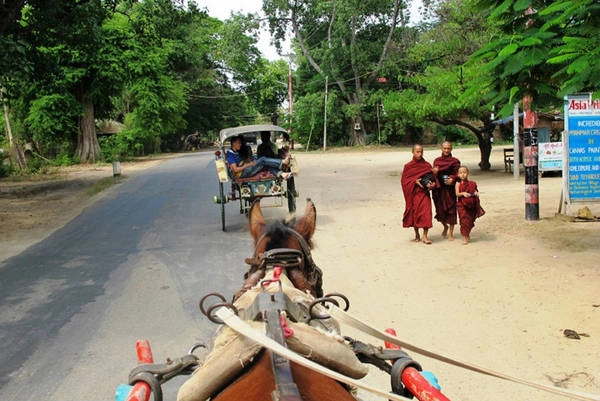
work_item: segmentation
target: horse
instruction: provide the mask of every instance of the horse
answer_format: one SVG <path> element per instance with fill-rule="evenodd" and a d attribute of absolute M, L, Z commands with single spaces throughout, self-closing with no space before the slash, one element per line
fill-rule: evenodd
<path fill-rule="evenodd" d="M 267 333 L 276 338 L 281 332 L 281 324 L 293 327 L 295 337 L 300 337 L 300 346 L 287 339 L 289 348 L 297 348 L 344 374 L 359 378 L 368 372 L 349 347 L 305 324 L 281 318 L 279 308 L 296 309 L 300 305 L 301 314 L 316 306 L 314 300 L 323 296 L 322 273 L 312 259 L 311 251 L 313 247 L 312 238 L 315 232 L 317 213 L 313 202 L 307 198 L 305 211 L 301 217 L 267 224 L 260 207 L 260 200 L 254 203 L 249 212 L 249 230 L 254 241 L 254 254 L 245 260 L 250 267 L 244 278 L 242 288 L 234 295 L 231 307 L 244 311 L 253 310 L 253 305 L 265 303 L 255 301 L 263 294 L 265 286 L 275 281 L 283 290 L 283 298 L 294 299 L 294 306 L 279 304 L 262 311 Z M 189 380 L 180 386 L 177 401 L 203 401 L 209 398 L 214 401 L 275 401 L 356 401 L 351 388 L 340 382 L 283 358 L 254 344 L 243 337 L 229 331 L 219 333 L 220 340 L 215 340 L 213 355 L 209 355 L 200 372 L 196 371 Z M 337 331 L 335 323 L 322 318 L 315 322 L 333 332 Z M 266 302 L 273 301 L 276 294 L 270 292 Z M 273 272 L 275 264 L 275 272 L 279 268 L 280 276 Z M 285 339 L 279 335 L 279 341 L 285 343 Z M 252 320 L 253 311 L 248 319 Z M 326 355 L 332 351 L 335 355 Z"/>

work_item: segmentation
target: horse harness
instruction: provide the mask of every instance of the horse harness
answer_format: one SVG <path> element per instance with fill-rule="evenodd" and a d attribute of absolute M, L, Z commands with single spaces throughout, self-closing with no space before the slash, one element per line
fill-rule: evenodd
<path fill-rule="evenodd" d="M 285 269 L 286 275 L 294 281 L 298 280 L 302 281 L 305 287 L 307 286 L 311 288 L 312 295 L 319 299 L 323 296 L 322 281 L 322 271 L 313 260 L 310 246 L 307 241 L 299 232 L 292 228 L 284 225 L 285 232 L 294 238 L 300 246 L 301 250 L 290 248 L 277 248 L 268 250 L 262 253 L 257 254 L 259 245 L 270 235 L 267 233 L 263 233 L 256 242 L 254 256 L 250 258 L 245 259 L 246 264 L 250 265 L 250 268 L 244 276 L 245 281 L 240 291 L 234 295 L 234 300 L 238 298 L 242 293 L 255 286 L 265 275 L 266 269 L 270 267 L 279 266 Z M 295 285 L 298 289 L 303 287 Z"/>
<path fill-rule="evenodd" d="M 291 235 L 300 244 L 301 250 L 290 248 L 277 248 L 266 251 L 257 255 L 258 247 L 267 237 L 269 233 L 263 233 L 256 242 L 254 257 L 244 260 L 250 265 L 250 269 L 245 275 L 245 282 L 241 291 L 254 287 L 258 278 L 263 278 L 269 268 L 281 269 L 276 271 L 274 278 L 276 280 L 284 268 L 288 277 L 295 277 L 298 270 L 314 290 L 314 295 L 320 298 L 323 294 L 322 287 L 322 271 L 313 261 L 309 245 L 302 235 L 295 230 L 284 225 L 286 233 Z M 291 313 L 295 320 L 303 320 L 308 316 L 294 308 L 295 304 L 288 299 L 283 292 L 280 285 L 279 289 L 276 293 L 260 292 L 258 296 L 258 308 L 266 325 L 267 336 L 273 339 L 285 347 L 285 319 L 280 316 L 282 312 Z M 293 377 L 289 360 L 278 355 L 269 350 L 274 374 L 275 389 L 272 395 L 273 400 L 286 401 L 301 401 L 302 398 Z"/>

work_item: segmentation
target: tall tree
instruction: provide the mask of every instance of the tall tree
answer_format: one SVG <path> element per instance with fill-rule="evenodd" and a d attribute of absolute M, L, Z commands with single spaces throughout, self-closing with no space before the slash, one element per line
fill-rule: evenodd
<path fill-rule="evenodd" d="M 404 26 L 408 19 L 403 10 L 408 6 L 403 0 L 382 0 L 365 2 L 356 0 L 342 0 L 326 2 L 316 0 L 300 1 L 286 1 L 264 0 L 263 9 L 268 17 L 270 26 L 276 45 L 280 45 L 288 29 L 292 32 L 294 41 L 302 56 L 317 74 L 335 84 L 346 104 L 344 109 L 347 120 L 348 144 L 365 144 L 365 127 L 363 119 L 363 109 L 366 91 L 375 83 L 387 58 L 394 39 L 398 34 L 398 28 Z"/>
<path fill-rule="evenodd" d="M 422 33 L 417 43 L 408 52 L 408 66 L 413 70 L 400 78 L 403 90 L 389 92 L 384 102 L 386 113 L 393 117 L 399 117 L 408 127 L 421 127 L 431 122 L 445 126 L 452 125 L 469 130 L 476 137 L 481 153 L 480 168 L 487 171 L 490 167 L 491 139 L 494 129 L 491 119 L 491 110 L 481 93 L 469 91 L 470 83 L 489 76 L 481 73 L 481 66 L 476 64 L 464 65 L 471 55 L 487 42 L 493 31 L 487 24 L 482 13 L 474 10 L 470 0 L 449 0 L 438 4 L 434 11 L 435 21 L 429 28 Z"/>
<path fill-rule="evenodd" d="M 286 99 L 288 92 L 288 82 L 289 68 L 288 64 L 285 60 L 281 59 L 272 62 L 264 59 L 262 66 L 257 72 L 256 76 L 247 87 L 247 95 L 253 102 L 257 110 L 262 114 L 268 116 L 273 124 L 279 124 L 279 111 L 282 104 Z"/>
<path fill-rule="evenodd" d="M 99 147 L 95 130 L 95 105 L 98 99 L 107 95 L 103 90 L 104 84 L 99 78 L 99 68 L 102 64 L 98 58 L 98 52 L 102 42 L 101 26 L 105 16 L 105 9 L 101 0 L 57 1 L 32 0 L 27 2 L 22 11 L 20 36 L 31 45 L 28 57 L 34 67 L 23 96 L 29 106 L 26 121 L 28 127 L 40 141 L 49 135 L 59 142 L 63 136 L 75 135 L 77 144 L 76 155 L 82 162 L 93 162 L 99 159 Z M 67 123 L 68 118 L 77 122 L 74 126 Z"/>

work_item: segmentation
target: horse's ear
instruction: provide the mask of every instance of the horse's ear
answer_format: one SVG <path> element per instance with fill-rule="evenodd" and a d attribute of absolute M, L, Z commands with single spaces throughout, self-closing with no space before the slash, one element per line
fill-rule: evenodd
<path fill-rule="evenodd" d="M 260 207 L 260 200 L 258 199 L 253 203 L 249 212 L 249 226 L 251 234 L 255 242 L 256 242 L 263 233 L 265 229 L 266 223 Z"/>
<path fill-rule="evenodd" d="M 295 230 L 299 233 L 309 242 L 314 233 L 316 225 L 316 219 L 317 215 L 316 208 L 314 204 L 310 198 L 307 199 L 306 208 L 304 214 L 301 218 L 296 221 Z"/>

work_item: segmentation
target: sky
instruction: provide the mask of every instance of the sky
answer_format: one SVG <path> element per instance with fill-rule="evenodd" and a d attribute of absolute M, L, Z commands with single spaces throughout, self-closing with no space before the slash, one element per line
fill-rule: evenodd
<path fill-rule="evenodd" d="M 211 16 L 215 17 L 221 20 L 227 19 L 230 15 L 232 11 L 236 12 L 240 11 L 244 13 L 253 13 L 257 12 L 262 16 L 262 0 L 195 0 L 200 8 L 206 8 Z M 259 50 L 262 52 L 264 57 L 270 60 L 275 60 L 281 58 L 277 53 L 274 47 L 270 45 L 270 39 L 268 31 L 266 30 L 261 33 L 258 45 Z M 418 7 L 422 1 L 413 0 L 411 9 L 412 19 L 418 16 Z M 289 44 L 286 44 L 282 50 L 284 54 L 289 52 Z"/>

